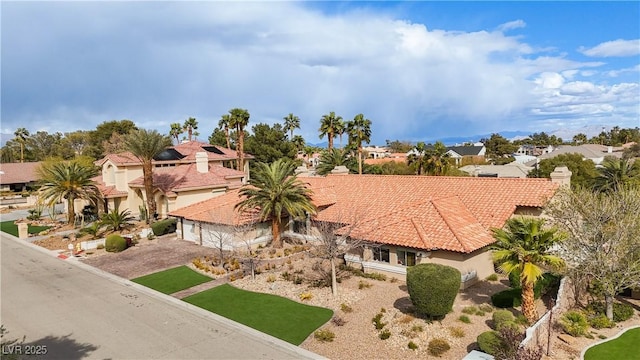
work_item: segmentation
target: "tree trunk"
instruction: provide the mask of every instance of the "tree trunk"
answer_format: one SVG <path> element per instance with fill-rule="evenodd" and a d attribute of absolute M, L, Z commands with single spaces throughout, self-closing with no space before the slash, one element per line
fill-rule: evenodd
<path fill-rule="evenodd" d="M 230 149 L 230 136 L 228 127 L 226 127 L 225 130 L 225 135 L 226 139 L 227 149 Z"/>
<path fill-rule="evenodd" d="M 240 171 L 244 171 L 244 133 L 243 128 L 241 125 L 238 129 L 238 147 L 237 151 L 238 157 L 238 170 Z"/>
<path fill-rule="evenodd" d="M 533 324 L 537 321 L 538 315 L 536 310 L 535 305 L 534 289 L 533 284 L 526 282 L 521 278 L 522 292 L 522 312 L 529 322 Z"/>
<path fill-rule="evenodd" d="M 67 199 L 68 203 L 67 205 L 68 215 L 68 224 L 72 224 L 75 229 L 75 207 L 74 200 L 73 198 L 69 198 Z"/>
<path fill-rule="evenodd" d="M 272 246 L 275 248 L 282 248 L 282 243 L 280 235 L 280 221 L 278 221 L 278 219 L 274 217 L 272 221 L 272 238 L 273 236 L 272 242 Z"/>
<path fill-rule="evenodd" d="M 327 133 L 328 139 L 328 150 L 331 150 L 333 147 L 333 138 L 334 134 L 332 133 Z"/>
<path fill-rule="evenodd" d="M 362 175 L 362 147 L 358 147 L 358 165 L 359 175 Z"/>
<path fill-rule="evenodd" d="M 332 257 L 330 260 L 331 268 L 331 273 L 332 291 L 332 295 L 334 298 L 338 296 L 337 281 L 336 271 L 335 258 Z"/>
<path fill-rule="evenodd" d="M 614 298 L 612 295 L 606 294 L 605 295 L 606 315 L 609 320 L 613 320 L 613 302 Z"/>
<path fill-rule="evenodd" d="M 145 191 L 146 200 L 148 212 L 146 219 L 147 225 L 152 223 L 156 213 L 156 206 L 155 201 L 153 197 L 153 170 L 151 161 L 143 163 L 143 179 Z"/>

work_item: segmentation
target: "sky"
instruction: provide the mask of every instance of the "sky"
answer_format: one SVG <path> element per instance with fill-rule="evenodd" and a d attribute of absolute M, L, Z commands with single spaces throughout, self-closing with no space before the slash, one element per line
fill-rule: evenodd
<path fill-rule="evenodd" d="M 238 106 L 251 112 L 250 124 L 280 122 L 290 112 L 301 118 L 301 129 L 294 131 L 311 143 L 319 143 L 318 130 L 321 116 L 332 111 L 350 121 L 359 112 L 372 121 L 372 144 L 384 145 L 386 139 L 412 141 L 510 131 L 540 132 L 596 126 L 640 127 L 640 2 L 428 2 L 416 1 L 402 2 L 220 1 L 174 2 L 160 1 L 68 2 L 1 2 L 1 133 L 10 139 L 17 128 L 53 133 L 95 129 L 103 121 L 130 119 L 139 127 L 169 133 L 170 124 L 196 117 L 201 140 L 206 141 L 223 114 Z"/>

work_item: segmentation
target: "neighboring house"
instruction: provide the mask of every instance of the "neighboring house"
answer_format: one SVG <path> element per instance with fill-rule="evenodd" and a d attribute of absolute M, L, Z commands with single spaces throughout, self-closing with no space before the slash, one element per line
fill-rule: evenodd
<path fill-rule="evenodd" d="M 556 149 L 551 145 L 543 146 L 539 146 L 527 144 L 524 144 L 519 146 L 519 147 L 515 154 L 518 155 L 535 156 L 535 157 L 550 153 Z"/>
<path fill-rule="evenodd" d="M 35 186 L 39 179 L 36 170 L 42 162 L 26 162 L 24 163 L 0 163 L 0 191 L 7 192 L 9 191 L 14 192 L 21 192 L 27 190 L 27 187 Z"/>
<path fill-rule="evenodd" d="M 526 178 L 529 172 L 535 168 L 516 162 L 512 162 L 504 165 L 469 165 L 458 168 L 472 176 L 481 177 L 515 178 Z"/>
<path fill-rule="evenodd" d="M 494 273 L 489 247 L 494 241 L 490 228 L 502 227 L 512 215 L 540 215 L 542 207 L 555 192 L 561 182 L 567 185 L 572 173 L 562 172 L 552 174 L 552 179 L 511 179 L 467 177 L 340 175 L 300 178 L 313 190 L 313 201 L 319 210 L 314 220 L 336 226 L 336 233 L 371 244 L 366 248 L 345 256 L 346 261 L 369 272 L 373 271 L 404 279 L 407 267 L 422 263 L 437 263 L 453 266 L 462 272 L 465 286 Z M 216 238 L 216 233 L 209 231 L 224 225 L 228 234 L 246 234 L 247 230 L 237 231 L 239 225 L 244 225 L 234 207 L 240 200 L 237 192 L 233 191 L 219 197 L 205 201 L 168 213 L 180 219 L 180 237 L 204 245 Z M 312 242 L 318 233 L 310 219 L 291 221 L 285 235 Z M 260 238 L 254 243 L 266 243 L 270 238 L 269 223 L 260 223 L 256 232 Z M 244 246 L 239 240 L 228 248 Z"/>
<path fill-rule="evenodd" d="M 578 146 L 566 145 L 562 145 L 558 147 L 553 151 L 539 156 L 539 160 L 542 160 L 554 157 L 561 154 L 571 154 L 576 153 L 582 155 L 584 159 L 592 160 L 596 165 L 600 165 L 606 156 L 612 156 L 618 158 L 622 158 L 624 147 L 615 147 L 596 144 L 583 144 Z"/>
<path fill-rule="evenodd" d="M 368 154 L 367 158 L 376 159 L 388 157 L 390 153 L 389 149 L 385 147 L 380 147 L 373 145 L 375 146 L 367 146 L 363 147 L 363 152 L 367 153 Z"/>
<path fill-rule="evenodd" d="M 451 146 L 447 147 L 448 151 L 447 152 L 452 159 L 455 159 L 455 164 L 460 165 L 463 159 L 468 159 L 473 162 L 480 162 L 485 160 L 486 148 L 484 145 L 478 146 L 474 145 L 472 146 Z"/>
<path fill-rule="evenodd" d="M 245 171 L 239 171 L 231 168 L 237 159 L 237 151 L 196 141 L 191 141 L 167 148 L 154 159 L 153 182 L 155 199 L 157 206 L 157 214 L 161 219 L 170 211 L 187 206 L 199 201 L 225 194 L 228 190 L 238 188 L 249 179 L 249 161 L 245 161 Z M 139 216 L 141 211 L 146 209 L 146 195 L 144 189 L 142 163 L 131 153 L 126 152 L 117 154 L 110 154 L 95 163 L 101 168 L 101 175 L 94 178 L 102 195 L 102 210 L 106 212 L 117 208 L 121 211 L 128 209 L 135 216 Z M 252 155 L 245 155 L 246 160 L 253 159 Z"/>
<path fill-rule="evenodd" d="M 370 165 L 377 165 L 389 162 L 402 162 L 406 163 L 407 161 L 407 153 L 387 153 L 386 156 L 382 157 L 374 158 L 370 158 L 364 159 L 364 163 Z"/>

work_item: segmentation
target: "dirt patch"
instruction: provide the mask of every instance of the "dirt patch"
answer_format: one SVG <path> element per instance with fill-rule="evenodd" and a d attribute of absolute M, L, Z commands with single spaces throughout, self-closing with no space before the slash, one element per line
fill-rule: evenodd
<path fill-rule="evenodd" d="M 142 239 L 136 246 L 131 247 L 120 253 L 97 252 L 83 260 L 81 260 L 87 264 L 124 278 L 130 279 L 174 267 L 189 264 L 194 258 L 204 256 L 215 256 L 215 249 L 203 247 L 187 241 L 177 239 L 175 234 L 171 234 L 151 240 Z"/>

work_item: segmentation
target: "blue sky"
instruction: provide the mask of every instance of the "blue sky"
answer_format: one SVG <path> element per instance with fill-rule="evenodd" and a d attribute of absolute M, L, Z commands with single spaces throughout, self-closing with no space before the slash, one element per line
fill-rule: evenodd
<path fill-rule="evenodd" d="M 421 140 L 518 130 L 534 132 L 599 125 L 629 127 L 640 127 L 640 2 L 213 2 L 1 2 L 1 132 L 11 137 L 17 127 L 26 127 L 30 132 L 90 130 L 103 121 L 129 119 L 141 127 L 168 133 L 169 124 L 194 116 L 199 122 L 200 139 L 206 140 L 222 115 L 235 106 L 249 109 L 252 124 L 278 122 L 291 111 L 302 119 L 302 128 L 296 131 L 312 143 L 320 142 L 317 131 L 321 116 L 333 110 L 347 120 L 361 112 L 372 121 L 372 144 L 384 144 L 384 139 Z"/>

